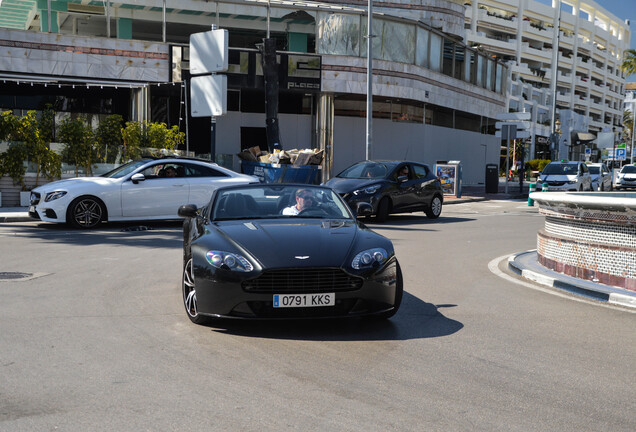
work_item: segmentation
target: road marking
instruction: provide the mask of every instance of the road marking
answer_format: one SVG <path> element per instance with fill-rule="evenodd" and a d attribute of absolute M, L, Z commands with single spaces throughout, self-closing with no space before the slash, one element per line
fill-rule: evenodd
<path fill-rule="evenodd" d="M 619 310 L 625 312 L 636 313 L 636 310 L 631 310 L 624 307 L 619 307 L 607 302 L 601 302 L 591 301 L 577 296 L 573 294 L 567 294 L 560 292 L 558 288 L 550 289 L 517 279 L 505 273 L 499 269 L 499 264 L 504 260 L 508 260 L 510 256 L 515 254 L 504 255 L 491 260 L 488 264 L 489 270 L 494 274 L 510 282 L 545 293 L 557 296 L 563 298 L 592 305 L 601 306 L 615 310 Z"/>

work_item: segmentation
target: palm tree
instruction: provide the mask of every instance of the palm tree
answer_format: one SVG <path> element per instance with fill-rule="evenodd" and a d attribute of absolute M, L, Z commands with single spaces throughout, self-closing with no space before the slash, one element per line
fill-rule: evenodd
<path fill-rule="evenodd" d="M 630 49 L 625 51 L 624 59 L 621 68 L 626 75 L 629 76 L 636 73 L 636 49 Z"/>

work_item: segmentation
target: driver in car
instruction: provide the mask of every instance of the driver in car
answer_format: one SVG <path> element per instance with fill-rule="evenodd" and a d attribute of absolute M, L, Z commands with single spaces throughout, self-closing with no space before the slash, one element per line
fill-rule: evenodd
<path fill-rule="evenodd" d="M 282 215 L 286 215 L 293 216 L 298 215 L 302 211 L 311 208 L 315 203 L 315 198 L 310 190 L 304 189 L 298 189 L 295 194 L 296 204 L 286 208 L 282 210 Z"/>

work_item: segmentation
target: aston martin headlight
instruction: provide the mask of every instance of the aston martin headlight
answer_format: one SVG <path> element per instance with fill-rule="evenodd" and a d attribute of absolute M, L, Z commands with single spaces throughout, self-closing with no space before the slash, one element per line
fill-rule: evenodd
<path fill-rule="evenodd" d="M 380 265 L 386 261 L 388 257 L 386 250 L 379 248 L 374 248 L 363 251 L 357 254 L 354 258 L 351 265 L 355 269 L 362 269 L 368 267 L 376 266 Z"/>
<path fill-rule="evenodd" d="M 240 255 L 228 252 L 220 251 L 208 251 L 206 254 L 207 261 L 212 265 L 217 268 L 229 270 L 233 270 L 243 272 L 249 272 L 253 270 L 252 264 L 244 257 Z"/>
<path fill-rule="evenodd" d="M 377 185 L 368 186 L 362 189 L 356 190 L 352 194 L 357 195 L 366 194 L 371 195 L 375 193 L 381 188 L 381 184 L 375 184 Z"/>
<path fill-rule="evenodd" d="M 45 202 L 49 202 L 60 198 L 66 195 L 68 193 L 65 191 L 55 191 L 53 192 L 47 193 L 45 197 Z"/>

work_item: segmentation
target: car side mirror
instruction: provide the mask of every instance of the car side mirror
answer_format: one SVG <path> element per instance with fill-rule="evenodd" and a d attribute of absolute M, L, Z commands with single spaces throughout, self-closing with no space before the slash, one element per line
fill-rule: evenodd
<path fill-rule="evenodd" d="M 135 184 L 137 184 L 140 182 L 145 181 L 145 177 L 144 175 L 140 173 L 136 173 L 131 177 L 131 181 Z"/>
<path fill-rule="evenodd" d="M 373 212 L 373 208 L 371 204 L 366 202 L 358 202 L 356 206 L 355 213 L 356 216 L 370 216 Z"/>
<path fill-rule="evenodd" d="M 196 218 L 198 215 L 197 211 L 198 209 L 196 205 L 192 204 L 185 204 L 187 205 L 183 205 L 178 208 L 178 214 L 180 217 L 191 218 Z"/>

